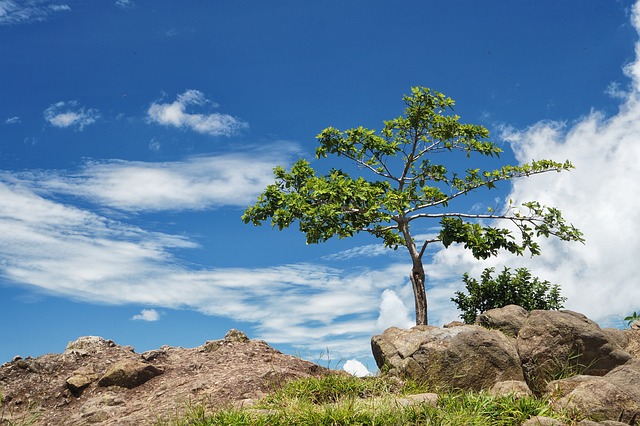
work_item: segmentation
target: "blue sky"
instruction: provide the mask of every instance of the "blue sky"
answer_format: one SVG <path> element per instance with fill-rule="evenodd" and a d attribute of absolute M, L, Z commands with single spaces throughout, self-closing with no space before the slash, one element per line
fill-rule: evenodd
<path fill-rule="evenodd" d="M 638 190 L 640 147 L 640 67 L 636 53 L 640 18 L 632 1 L 577 0 L 518 3 L 465 1 L 431 2 L 336 1 L 314 2 L 284 1 L 100 1 L 0 0 L 0 359 L 62 351 L 68 340 L 95 334 L 142 351 L 165 345 L 192 347 L 223 336 L 230 327 L 238 328 L 288 353 L 317 358 L 328 350 L 334 360 L 358 359 L 373 371 L 368 338 L 391 325 L 410 326 L 414 306 L 407 276 L 410 265 L 406 253 L 387 251 L 367 235 L 309 247 L 295 228 L 284 232 L 242 224 L 240 214 L 272 179 L 271 168 L 314 156 L 315 135 L 329 125 L 343 129 L 363 125 L 374 129 L 402 112 L 401 96 L 417 85 L 431 87 L 455 99 L 462 121 L 486 125 L 505 152 L 495 166 L 540 158 L 571 159 L 577 169 L 571 173 L 533 178 L 469 200 L 458 208 L 469 211 L 513 200 L 538 200 L 561 208 L 567 218 L 586 233 L 587 245 L 546 242 L 541 258 L 510 259 L 507 255 L 479 263 L 458 247 L 430 252 L 426 262 L 431 324 L 440 325 L 458 318 L 450 299 L 466 271 L 477 276 L 485 266 L 528 266 L 534 274 L 561 285 L 569 307 L 608 325 L 621 326 L 620 318 L 640 307 L 640 292 L 633 258 L 640 251 Z M 328 162 L 317 167 L 346 166 Z"/>

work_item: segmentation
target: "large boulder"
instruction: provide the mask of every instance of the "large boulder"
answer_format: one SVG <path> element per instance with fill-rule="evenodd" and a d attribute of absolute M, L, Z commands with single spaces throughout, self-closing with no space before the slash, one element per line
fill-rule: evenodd
<path fill-rule="evenodd" d="M 119 361 L 112 365 L 100 379 L 97 384 L 102 387 L 113 386 L 117 386 L 130 389 L 138 386 L 146 382 L 152 378 L 163 373 L 162 369 L 150 364 L 140 361 L 131 360 L 130 359 Z"/>
<path fill-rule="evenodd" d="M 506 307 L 491 309 L 482 313 L 476 318 L 476 323 L 486 328 L 501 330 L 500 331 L 509 336 L 515 337 L 526 321 L 528 315 L 528 311 L 517 305 L 507 305 Z"/>
<path fill-rule="evenodd" d="M 550 382 L 547 386 L 546 391 L 556 407 L 579 411 L 582 415 L 598 420 L 622 420 L 628 423 L 631 419 L 640 417 L 640 363 L 640 359 L 632 359 L 625 364 L 614 369 L 602 377 L 582 375 Z"/>
<path fill-rule="evenodd" d="M 571 311 L 549 311 L 535 310 L 530 313 L 517 335 L 517 348 L 526 380 L 534 392 L 543 390 L 546 383 L 563 375 L 583 374 L 601 376 L 628 361 L 633 357 L 618 344 L 619 340 L 606 333 L 594 322 L 582 314 Z"/>
<path fill-rule="evenodd" d="M 393 327 L 372 338 L 372 351 L 377 364 L 380 369 L 394 375 L 411 378 L 447 388 L 477 390 L 489 389 L 499 382 L 507 380 L 523 380 L 523 374 L 514 341 L 497 330 L 489 330 L 473 324 L 450 328 L 443 328 L 428 326 L 418 326 L 405 330 Z"/>

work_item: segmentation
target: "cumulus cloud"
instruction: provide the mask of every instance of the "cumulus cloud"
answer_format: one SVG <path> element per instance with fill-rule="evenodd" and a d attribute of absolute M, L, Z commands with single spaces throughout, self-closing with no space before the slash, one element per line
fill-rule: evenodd
<path fill-rule="evenodd" d="M 160 318 L 160 314 L 157 310 L 153 309 L 142 309 L 140 313 L 133 316 L 131 320 L 138 320 L 151 322 L 158 321 Z"/>
<path fill-rule="evenodd" d="M 206 99 L 203 93 L 197 90 L 191 89 L 177 96 L 176 101 L 169 103 L 152 103 L 147 112 L 150 121 L 166 126 L 189 129 L 202 134 L 206 134 L 214 136 L 230 136 L 235 134 L 241 130 L 248 127 L 248 124 L 237 118 L 230 115 L 217 113 L 202 114 L 198 113 L 190 113 L 186 111 L 187 107 L 192 106 L 203 106 L 209 104 L 214 108 L 218 105 Z"/>
<path fill-rule="evenodd" d="M 379 316 L 376 322 L 377 329 L 381 331 L 393 326 L 401 328 L 409 328 L 415 324 L 415 321 L 411 321 L 409 311 L 405 304 L 398 296 L 394 290 L 386 289 L 382 294 L 381 299 Z"/>
<path fill-rule="evenodd" d="M 79 173 L 41 172 L 30 176 L 22 175 L 31 184 L 47 190 L 83 197 L 102 205 L 127 211 L 194 210 L 227 206 L 245 207 L 253 201 L 261 190 L 273 181 L 273 165 L 289 162 L 290 151 L 284 144 L 280 149 L 258 156 L 246 153 L 233 153 L 190 158 L 184 161 L 157 163 L 152 163 L 117 160 L 87 163 Z"/>
<path fill-rule="evenodd" d="M 346 361 L 343 367 L 343 370 L 352 375 L 359 377 L 364 377 L 372 375 L 365 365 L 357 360 L 351 359 Z"/>
<path fill-rule="evenodd" d="M 87 109 L 78 105 L 77 101 L 71 101 L 67 102 L 61 101 L 51 105 L 44 111 L 43 115 L 46 121 L 52 125 L 60 128 L 73 127 L 81 131 L 83 130 L 85 126 L 92 124 L 100 118 L 100 113 L 95 109 Z"/>
<path fill-rule="evenodd" d="M 0 25 L 27 23 L 37 21 L 43 21 L 47 19 L 52 15 L 56 13 L 70 11 L 71 7 L 67 4 L 56 1 L 44 0 L 28 0 L 24 1 L 8 0 L 0 0 Z"/>
<path fill-rule="evenodd" d="M 442 317 L 455 315 L 455 310 L 448 300 L 457 285 L 453 277 L 467 271 L 478 277 L 484 267 L 500 265 L 529 267 L 536 276 L 560 285 L 564 296 L 568 297 L 565 307 L 582 312 L 603 324 L 619 326 L 623 323 L 619 319 L 640 307 L 640 286 L 637 279 L 637 266 L 633 259 L 640 250 L 640 236 L 635 232 L 640 222 L 640 199 L 637 195 L 640 179 L 640 69 L 639 57 L 625 68 L 625 74 L 631 78 L 631 91 L 623 93 L 618 86 L 608 87 L 612 94 L 623 99 L 618 112 L 609 118 L 597 110 L 570 123 L 548 120 L 539 122 L 523 129 L 506 128 L 502 137 L 510 143 L 518 161 L 527 163 L 533 159 L 551 158 L 560 161 L 570 159 L 577 169 L 567 173 L 543 175 L 516 181 L 508 198 L 518 202 L 537 200 L 544 204 L 558 207 L 566 218 L 584 233 L 586 244 L 563 242 L 553 238 L 541 241 L 542 255 L 532 258 L 518 258 L 503 256 L 484 262 L 478 262 L 458 246 L 437 252 L 427 270 L 437 287 L 431 294 L 431 299 L 448 307 L 449 312 L 439 312 Z M 633 7 L 633 23 L 640 30 L 640 2 Z M 636 43 L 636 55 L 640 54 L 640 43 Z M 447 296 L 437 293 L 441 289 L 446 289 Z"/>
<path fill-rule="evenodd" d="M 21 121 L 19 117 L 15 116 L 13 117 L 7 118 L 4 123 L 7 124 L 17 124 Z"/>

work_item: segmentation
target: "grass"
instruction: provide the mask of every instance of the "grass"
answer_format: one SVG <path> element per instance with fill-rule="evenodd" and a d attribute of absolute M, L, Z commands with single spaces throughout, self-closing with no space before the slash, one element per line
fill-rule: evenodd
<path fill-rule="evenodd" d="M 2 394 L 0 392 L 0 425 L 5 426 L 26 426 L 33 425 L 38 420 L 39 416 L 36 406 L 31 404 L 28 406 L 26 412 L 22 413 L 17 413 L 12 406 L 7 407 L 7 405 L 3 400 Z"/>
<path fill-rule="evenodd" d="M 345 375 L 329 375 L 319 378 L 308 378 L 292 381 L 248 409 L 228 408 L 208 414 L 205 406 L 189 407 L 183 416 L 168 422 L 159 422 L 158 425 L 182 426 L 191 425 L 252 426 L 327 425 L 369 425 L 374 426 L 407 425 L 443 426 L 460 425 L 497 426 L 520 425 L 528 418 L 539 415 L 553 417 L 569 424 L 573 421 L 566 414 L 554 412 L 546 399 L 531 397 L 518 398 L 513 396 L 492 396 L 485 392 L 460 392 L 452 391 L 440 393 L 436 407 L 428 403 L 400 404 L 397 399 L 410 394 L 430 391 L 416 382 L 403 382 L 385 377 L 358 378 Z"/>

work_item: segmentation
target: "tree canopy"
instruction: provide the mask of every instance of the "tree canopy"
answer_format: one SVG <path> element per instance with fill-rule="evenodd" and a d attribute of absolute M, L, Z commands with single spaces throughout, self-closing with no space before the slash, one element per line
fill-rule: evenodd
<path fill-rule="evenodd" d="M 479 157 L 498 157 L 502 151 L 496 143 L 489 140 L 489 132 L 484 126 L 460 123 L 460 116 L 453 113 L 454 101 L 442 93 L 423 87 L 413 87 L 410 95 L 404 95 L 405 110 L 403 115 L 385 122 L 381 131 L 358 127 L 343 131 L 328 126 L 318 136 L 317 160 L 331 156 L 347 158 L 358 166 L 357 175 L 352 176 L 343 169 L 333 168 L 325 174 L 318 173 L 306 159 L 300 159 L 288 170 L 279 166 L 274 169 L 275 182 L 267 187 L 254 205 L 247 208 L 242 216 L 243 222 L 258 225 L 270 219 L 272 226 L 282 230 L 297 221 L 309 244 L 323 242 L 333 237 L 346 238 L 364 231 L 380 239 L 389 248 L 406 247 L 413 263 L 410 277 L 415 295 L 417 324 L 427 324 L 427 302 L 424 281 L 423 255 L 430 244 L 440 243 L 447 247 L 458 242 L 471 251 L 474 257 L 482 259 L 497 255 L 501 249 L 520 256 L 527 250 L 531 255 L 541 254 L 537 238 L 553 236 L 569 241 L 583 241 L 581 232 L 572 225 L 566 223 L 558 209 L 542 205 L 535 201 L 527 201 L 517 207 L 511 201 L 502 209 L 488 209 L 486 213 L 479 214 L 453 209 L 454 200 L 481 189 L 493 190 L 498 182 L 533 176 L 541 173 L 566 171 L 574 168 L 569 161 L 559 162 L 545 159 L 519 165 L 507 165 L 488 170 L 472 167 L 460 170 L 436 161 L 440 155 L 449 157 L 447 164 L 455 164 L 455 155 L 472 162 Z M 440 232 L 422 241 L 416 241 L 412 226 L 418 220 L 436 222 Z M 515 227 L 497 227 L 492 224 L 505 220 Z"/>

